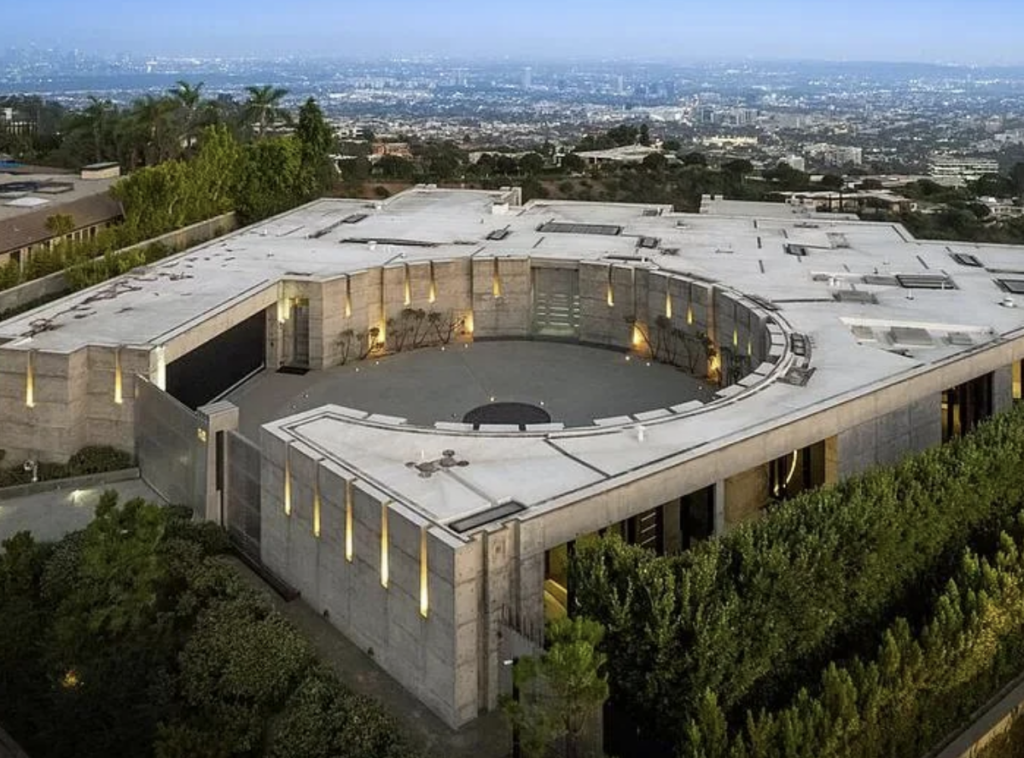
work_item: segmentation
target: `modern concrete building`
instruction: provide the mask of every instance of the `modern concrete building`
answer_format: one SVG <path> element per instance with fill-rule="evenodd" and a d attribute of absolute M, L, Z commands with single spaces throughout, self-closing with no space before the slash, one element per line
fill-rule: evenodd
<path fill-rule="evenodd" d="M 766 204 L 714 203 L 705 215 L 676 214 L 666 207 L 536 201 L 521 206 L 518 191 L 447 191 L 421 186 L 377 204 L 358 200 L 321 200 L 0 324 L 0 444 L 10 460 L 63 458 L 85 444 L 111 444 L 137 451 L 144 477 L 160 493 L 228 526 L 248 554 L 290 585 L 451 726 L 459 727 L 495 705 L 511 683 L 504 662 L 540 639 L 544 621 L 572 606 L 566 563 L 577 539 L 611 530 L 658 551 L 672 552 L 759 515 L 774 502 L 943 442 L 1020 398 L 1024 334 L 1024 249 L 915 240 L 898 225 L 772 212 Z"/>
<path fill-rule="evenodd" d="M 970 181 L 976 181 L 987 174 L 999 174 L 999 163 L 994 159 L 989 158 L 936 155 L 931 158 L 929 165 L 929 175 L 932 180 L 943 185 L 956 187 L 963 186 Z"/>

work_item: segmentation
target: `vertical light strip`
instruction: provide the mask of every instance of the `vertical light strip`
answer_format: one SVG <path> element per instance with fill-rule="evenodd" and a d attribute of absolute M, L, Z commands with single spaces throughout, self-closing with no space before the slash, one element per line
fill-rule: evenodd
<path fill-rule="evenodd" d="M 665 312 L 665 317 L 671 319 L 672 317 L 673 310 L 672 307 L 672 299 L 670 291 L 666 291 Z"/>
<path fill-rule="evenodd" d="M 733 346 L 733 347 L 737 347 L 738 345 L 738 331 L 735 327 L 734 329 L 732 338 Z"/>
<path fill-rule="evenodd" d="M 381 550 L 380 575 L 381 585 L 387 589 L 389 582 L 389 549 L 388 526 L 388 505 L 386 501 L 381 504 Z"/>
<path fill-rule="evenodd" d="M 26 374 L 25 397 L 25 403 L 27 407 L 34 408 L 35 404 L 34 399 L 34 355 L 32 351 L 27 352 Z"/>
<path fill-rule="evenodd" d="M 609 266 L 608 271 L 607 291 L 606 296 L 608 307 L 614 307 L 614 298 L 613 279 L 612 275 L 613 271 L 611 266 Z"/>
<path fill-rule="evenodd" d="M 345 557 L 348 562 L 353 562 L 353 496 L 351 480 L 346 480 L 345 487 Z"/>
<path fill-rule="evenodd" d="M 351 317 L 352 313 L 351 283 L 350 276 L 346 276 L 345 282 L 346 292 L 345 290 L 344 311 L 345 318 Z"/>
<path fill-rule="evenodd" d="M 689 305 L 687 309 L 686 319 L 688 325 L 692 325 L 694 322 L 694 314 L 692 305 Z"/>
<path fill-rule="evenodd" d="M 502 295 L 501 280 L 499 270 L 499 262 L 497 258 L 493 259 L 492 284 L 492 296 L 499 299 Z"/>
<path fill-rule="evenodd" d="M 313 533 L 314 537 L 319 538 L 321 534 L 321 498 L 319 477 L 320 475 L 320 465 L 319 460 L 315 465 L 314 487 L 313 500 Z"/>
<path fill-rule="evenodd" d="M 119 346 L 115 351 L 114 380 L 114 403 L 120 405 L 123 403 L 123 396 L 121 352 L 121 348 Z"/>
<path fill-rule="evenodd" d="M 405 264 L 403 268 L 403 274 L 404 278 L 403 283 L 404 301 L 404 305 L 408 307 L 411 303 L 411 291 L 410 272 L 409 265 Z"/>
<path fill-rule="evenodd" d="M 290 443 L 286 441 L 285 450 L 283 494 L 284 504 L 284 511 L 286 516 L 290 516 L 292 511 L 291 494 L 290 448 Z"/>
<path fill-rule="evenodd" d="M 428 295 L 428 302 L 432 304 L 436 301 L 436 285 L 434 265 L 433 260 L 429 264 L 429 277 L 430 281 Z"/>
<path fill-rule="evenodd" d="M 420 615 L 424 618 L 428 618 L 429 608 L 428 581 L 427 532 L 426 527 L 421 527 L 420 554 Z"/>

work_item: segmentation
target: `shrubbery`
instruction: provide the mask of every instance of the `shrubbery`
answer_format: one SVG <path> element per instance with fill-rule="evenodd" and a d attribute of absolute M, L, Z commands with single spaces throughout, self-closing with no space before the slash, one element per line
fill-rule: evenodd
<path fill-rule="evenodd" d="M 349 692 L 325 669 L 316 663 L 308 644 L 216 555 L 227 543 L 213 538 L 211 526 L 191 523 L 176 509 L 163 509 L 136 499 L 118 507 L 114 493 L 105 494 L 94 521 L 85 531 L 72 534 L 53 546 L 37 545 L 25 532 L 4 543 L 0 566 L 0 721 L 33 757 L 155 755 L 161 758 L 226 758 L 230 756 L 352 756 L 356 758 L 396 758 L 411 754 L 390 718 L 374 703 Z"/>
<path fill-rule="evenodd" d="M 938 743 L 1019 672 L 1024 658 L 1024 511 L 989 558 L 966 550 L 959 569 L 931 605 L 924 624 L 917 628 L 899 617 L 885 632 L 872 658 L 829 664 L 814 691 L 801 690 L 789 706 L 774 711 L 748 712 L 744 728 L 731 731 L 712 691 L 706 690 L 696 716 L 687 727 L 681 758 L 783 758 L 794 755 L 869 758 L 917 758 Z"/>
<path fill-rule="evenodd" d="M 129 453 L 110 446 L 88 446 L 75 453 L 66 464 L 40 463 L 38 467 L 38 480 L 44 481 L 123 470 L 132 467 L 135 462 Z M 20 465 L 0 469 L 0 488 L 31 483 L 32 473 Z"/>
<path fill-rule="evenodd" d="M 728 723 L 741 723 L 747 709 L 778 708 L 833 660 L 873 652 L 883 631 L 901 614 L 915 622 L 929 613 L 929 601 L 954 573 L 962 550 L 1024 505 L 1024 407 L 1017 407 L 965 438 L 912 457 L 894 468 L 878 469 L 833 488 L 804 495 L 779 507 L 768 517 L 677 557 L 663 558 L 612 539 L 578 546 L 572 569 L 578 612 L 605 625 L 612 699 L 617 711 L 628 713 L 646 737 L 666 750 L 683 743 L 685 725 L 700 713 L 710 691 Z"/>

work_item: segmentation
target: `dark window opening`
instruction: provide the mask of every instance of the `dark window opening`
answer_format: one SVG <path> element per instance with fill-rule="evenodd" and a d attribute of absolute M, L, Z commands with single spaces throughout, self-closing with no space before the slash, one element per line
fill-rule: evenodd
<path fill-rule="evenodd" d="M 992 415 L 992 374 L 987 374 L 953 388 L 945 390 L 942 394 L 941 404 L 942 420 L 942 441 L 947 442 L 954 438 L 970 432 Z"/>

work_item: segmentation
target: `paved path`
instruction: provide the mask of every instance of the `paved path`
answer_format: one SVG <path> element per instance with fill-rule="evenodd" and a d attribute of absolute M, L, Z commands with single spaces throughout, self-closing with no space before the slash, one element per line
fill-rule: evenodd
<path fill-rule="evenodd" d="M 0 542 L 21 531 L 30 531 L 38 542 L 55 542 L 70 532 L 82 529 L 92 521 L 96 506 L 103 491 L 111 488 L 119 492 L 121 503 L 138 496 L 160 503 L 164 501 L 140 478 L 81 490 L 57 490 L 0 502 Z"/>
<path fill-rule="evenodd" d="M 277 610 L 289 620 L 314 647 L 320 659 L 334 670 L 342 682 L 352 690 L 376 700 L 397 719 L 411 739 L 430 758 L 505 758 L 511 751 L 511 734 L 500 711 L 483 715 L 461 731 L 453 731 L 387 674 L 367 655 L 300 599 L 287 602 L 238 559 L 227 558 L 231 564 L 249 584 L 268 595 Z"/>

